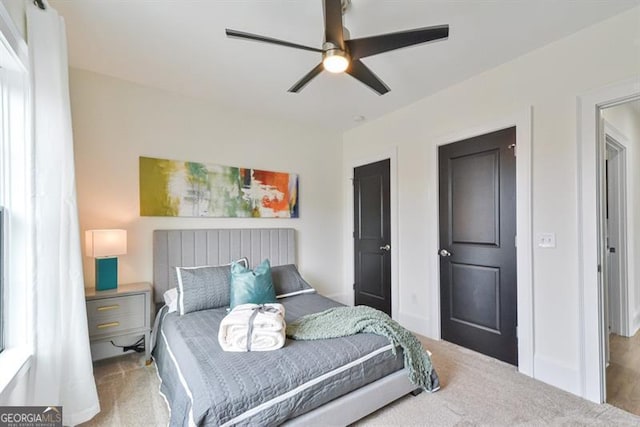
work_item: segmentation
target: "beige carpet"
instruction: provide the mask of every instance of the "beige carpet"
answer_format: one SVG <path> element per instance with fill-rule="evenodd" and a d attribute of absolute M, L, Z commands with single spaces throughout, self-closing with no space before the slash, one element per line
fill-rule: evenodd
<path fill-rule="evenodd" d="M 168 426 L 169 412 L 163 397 L 158 393 L 160 382 L 156 374 L 155 364 L 145 366 L 144 355 L 133 354 L 94 363 L 94 375 L 97 386 L 101 408 L 101 412 L 82 426 Z"/>
<path fill-rule="evenodd" d="M 515 426 L 561 425 L 566 426 L 640 426 L 640 418 L 609 405 L 597 405 L 517 373 L 512 366 L 449 343 L 423 339 L 424 345 L 433 352 L 433 360 L 443 385 L 441 390 L 433 394 L 423 393 L 416 397 L 410 396 L 401 399 L 358 422 L 358 426 Z M 168 414 L 164 400 L 158 393 L 159 382 L 154 366 L 145 367 L 139 355 L 133 355 L 96 363 L 94 370 L 103 411 L 85 426 L 167 426 Z"/>

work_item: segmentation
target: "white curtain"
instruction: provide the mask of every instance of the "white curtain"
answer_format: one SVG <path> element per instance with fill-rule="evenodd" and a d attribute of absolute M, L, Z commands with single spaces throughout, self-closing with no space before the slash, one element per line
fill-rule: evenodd
<path fill-rule="evenodd" d="M 45 2 L 47 10 L 42 10 L 27 1 L 28 41 L 31 63 L 33 103 L 35 214 L 35 281 L 33 293 L 35 299 L 34 322 L 35 335 L 33 364 L 31 369 L 28 396 L 32 405 L 63 405 L 63 425 L 76 425 L 93 417 L 100 409 L 95 384 L 89 344 L 85 303 L 74 167 L 74 159 L 68 81 L 68 64 L 64 20 Z"/>

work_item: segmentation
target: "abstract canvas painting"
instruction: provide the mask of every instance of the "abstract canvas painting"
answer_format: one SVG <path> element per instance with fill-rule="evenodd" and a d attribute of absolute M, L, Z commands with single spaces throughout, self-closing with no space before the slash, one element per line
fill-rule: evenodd
<path fill-rule="evenodd" d="M 298 218 L 298 178 L 297 174 L 218 165 L 206 163 L 139 157 L 140 187 L 140 216 L 219 217 Z"/>

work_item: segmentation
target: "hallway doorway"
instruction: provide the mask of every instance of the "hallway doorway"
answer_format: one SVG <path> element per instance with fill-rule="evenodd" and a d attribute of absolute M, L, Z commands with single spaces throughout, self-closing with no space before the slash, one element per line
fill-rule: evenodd
<path fill-rule="evenodd" d="M 600 146 L 603 157 L 601 161 L 600 211 L 601 225 L 600 251 L 602 263 L 602 310 L 603 370 L 604 374 L 603 401 L 640 416 L 640 322 L 638 318 L 640 311 L 640 283 L 635 261 L 640 253 L 635 236 L 637 232 L 629 232 L 640 227 L 638 204 L 640 193 L 640 180 L 636 171 L 636 165 L 640 164 L 640 98 L 601 109 L 601 141 Z"/>
<path fill-rule="evenodd" d="M 578 97 L 578 167 L 579 295 L 581 303 L 579 341 L 579 360 L 580 396 L 597 403 L 606 402 L 606 381 L 608 322 L 605 322 L 605 314 L 606 246 L 604 219 L 606 206 L 604 202 L 606 144 L 604 120 L 614 107 L 640 100 L 640 83 L 635 79 L 628 79 L 592 90 Z M 637 141 L 627 146 L 627 182 L 633 189 L 626 188 L 629 199 L 627 210 L 627 238 L 629 309 L 627 319 L 630 324 L 629 335 L 640 326 L 640 290 L 636 292 L 640 285 L 640 270 L 636 268 L 637 258 L 640 254 L 640 238 L 635 238 L 640 229 L 640 200 L 640 183 L 640 170 L 632 166 L 640 164 L 640 133 L 638 115 L 634 113 L 624 120 L 625 125 L 632 125 L 639 136 L 630 139 Z M 637 306 L 631 307 L 632 302 Z"/>

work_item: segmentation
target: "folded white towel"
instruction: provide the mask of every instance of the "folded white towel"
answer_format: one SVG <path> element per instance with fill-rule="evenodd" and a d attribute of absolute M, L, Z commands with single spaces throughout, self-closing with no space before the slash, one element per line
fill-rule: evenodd
<path fill-rule="evenodd" d="M 262 305 L 252 304 L 244 304 L 236 307 L 221 321 L 218 337 L 220 345 L 224 351 L 238 352 L 255 351 L 266 351 L 273 350 L 283 347 L 286 339 L 285 335 L 286 325 L 284 318 L 285 310 L 283 304 L 266 304 Z M 249 333 L 251 329 L 251 338 L 250 349 L 248 349 Z"/>

